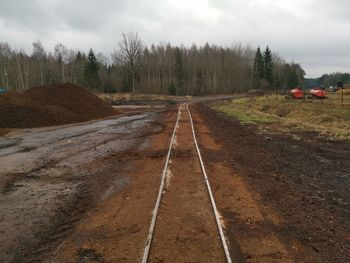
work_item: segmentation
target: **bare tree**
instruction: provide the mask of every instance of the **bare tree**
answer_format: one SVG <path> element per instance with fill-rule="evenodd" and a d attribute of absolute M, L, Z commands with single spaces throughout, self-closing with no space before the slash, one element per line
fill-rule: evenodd
<path fill-rule="evenodd" d="M 71 49 L 69 49 L 67 53 L 67 61 L 69 68 L 68 66 L 69 72 L 68 81 L 76 84 L 77 80 L 75 69 L 75 63 L 76 57 L 77 55 L 75 51 Z"/>
<path fill-rule="evenodd" d="M 123 33 L 123 39 L 118 43 L 119 50 L 114 53 L 114 58 L 117 64 L 121 64 L 127 67 L 131 75 L 132 83 L 132 88 L 133 94 L 135 91 L 135 78 L 141 64 L 145 45 L 139 37 L 137 33 L 133 33 L 129 32 L 128 34 Z"/>
<path fill-rule="evenodd" d="M 44 85 L 43 70 L 43 65 L 46 54 L 44 48 L 42 44 L 38 39 L 37 41 L 32 43 L 33 45 L 33 56 L 37 63 L 38 63 L 39 67 L 40 75 L 40 79 L 41 85 Z"/>
<path fill-rule="evenodd" d="M 67 63 L 68 57 L 68 51 L 66 47 L 62 44 L 60 44 L 60 43 L 56 45 L 54 49 L 55 52 L 55 56 L 58 62 L 61 66 L 62 74 L 62 81 L 65 82 L 66 82 L 65 73 L 65 64 Z"/>
<path fill-rule="evenodd" d="M 1 84 L 5 86 L 7 90 L 8 88 L 9 90 L 9 64 L 11 56 L 11 50 L 10 46 L 6 43 L 4 43 L 0 42 L 0 74 Z"/>
<path fill-rule="evenodd" d="M 25 89 L 25 82 L 23 77 L 23 73 L 22 69 L 23 63 L 20 63 L 23 62 L 23 55 L 21 50 L 20 52 L 15 55 L 17 68 L 17 77 L 20 88 L 23 92 Z M 19 58 L 21 58 L 21 61 L 20 60 Z"/>
<path fill-rule="evenodd" d="M 206 44 L 202 46 L 193 45 L 189 48 L 183 46 L 173 46 L 169 43 L 163 43 L 146 48 L 136 33 L 123 34 L 122 39 L 113 54 L 113 64 L 101 53 L 97 53 L 96 57 L 99 65 L 99 78 L 102 83 L 97 88 L 109 92 L 119 92 L 128 91 L 161 94 L 177 94 L 175 93 L 194 95 L 220 94 L 246 91 L 260 84 L 252 81 L 253 64 L 256 53 L 252 47 L 245 47 L 240 44 L 227 47 Z M 61 44 L 56 44 L 54 53 L 46 52 L 40 42 L 33 42 L 33 54 L 27 55 L 23 50 L 14 50 L 6 43 L 0 42 L 0 86 L 12 90 L 25 90 L 30 87 L 45 84 L 69 81 L 83 85 L 86 84 L 85 76 L 86 54 L 80 51 L 69 50 Z M 293 63 L 287 63 L 277 53 L 273 53 L 273 71 L 275 92 L 279 93 L 277 87 L 281 88 L 302 83 L 304 73 L 300 65 Z"/>
<path fill-rule="evenodd" d="M 96 56 L 96 58 L 97 62 L 101 65 L 107 66 L 109 64 L 109 60 L 107 56 L 105 56 L 102 52 L 98 52 Z"/>

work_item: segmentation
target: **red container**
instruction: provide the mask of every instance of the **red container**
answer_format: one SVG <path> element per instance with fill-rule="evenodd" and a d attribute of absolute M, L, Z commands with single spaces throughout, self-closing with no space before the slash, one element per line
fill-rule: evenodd
<path fill-rule="evenodd" d="M 298 99 L 303 98 L 304 94 L 302 90 L 301 89 L 297 87 L 298 88 L 295 88 L 290 91 L 290 95 L 294 98 Z"/>
<path fill-rule="evenodd" d="M 310 94 L 314 97 L 319 98 L 326 98 L 326 91 L 324 89 L 317 87 L 315 88 L 314 88 L 310 90 Z"/>

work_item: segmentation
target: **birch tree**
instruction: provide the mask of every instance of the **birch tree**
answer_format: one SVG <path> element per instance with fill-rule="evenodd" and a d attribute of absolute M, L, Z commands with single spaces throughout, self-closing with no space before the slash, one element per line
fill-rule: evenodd
<path fill-rule="evenodd" d="M 43 85 L 44 85 L 44 81 L 43 66 L 46 55 L 44 48 L 42 44 L 38 39 L 37 41 L 36 41 L 32 43 L 33 47 L 33 53 L 32 55 L 37 64 L 39 68 L 40 80 L 40 84 Z"/>
<path fill-rule="evenodd" d="M 55 56 L 59 65 L 61 68 L 62 78 L 62 82 L 64 83 L 66 82 L 65 69 L 65 64 L 67 63 L 68 57 L 68 51 L 66 47 L 63 44 L 59 43 L 57 44 L 56 45 L 54 49 L 55 55 Z"/>

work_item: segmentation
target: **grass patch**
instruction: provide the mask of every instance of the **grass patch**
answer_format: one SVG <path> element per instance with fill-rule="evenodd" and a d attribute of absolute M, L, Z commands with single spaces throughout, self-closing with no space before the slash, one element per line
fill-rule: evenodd
<path fill-rule="evenodd" d="M 247 111 L 237 107 L 235 107 L 235 105 L 231 103 L 225 103 L 225 104 L 213 106 L 213 108 L 217 111 L 221 112 L 230 117 L 236 118 L 237 119 L 243 124 L 250 124 L 269 123 L 274 122 L 278 119 L 272 116 L 268 116 L 265 114 L 258 113 L 250 111 Z"/>
<path fill-rule="evenodd" d="M 317 131 L 322 134 L 340 139 L 350 139 L 350 95 L 344 96 L 344 103 L 340 105 L 339 94 L 330 94 L 329 98 L 323 101 L 319 100 L 292 100 L 288 101 L 281 96 L 277 99 L 273 96 L 267 98 L 263 97 L 238 99 L 223 103 L 210 106 L 215 110 L 221 112 L 229 116 L 239 119 L 242 124 L 266 124 L 265 128 L 270 122 L 303 130 L 312 130 Z M 275 124 L 273 128 L 277 128 Z"/>

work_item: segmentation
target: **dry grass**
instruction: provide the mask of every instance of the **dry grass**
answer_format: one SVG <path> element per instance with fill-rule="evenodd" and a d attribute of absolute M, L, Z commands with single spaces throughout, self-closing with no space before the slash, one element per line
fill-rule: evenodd
<path fill-rule="evenodd" d="M 4 136 L 10 132 L 11 131 L 13 130 L 10 129 L 0 129 L 0 137 Z"/>
<path fill-rule="evenodd" d="M 349 95 L 350 93 L 350 88 L 344 88 L 343 92 L 344 94 Z M 335 93 L 341 94 L 342 92 L 342 90 L 339 90 Z"/>
<path fill-rule="evenodd" d="M 344 103 L 340 105 L 340 94 L 329 94 L 329 98 L 325 100 L 294 100 L 288 101 L 281 97 L 277 99 L 273 96 L 267 98 L 263 97 L 252 99 L 247 98 L 235 100 L 224 104 L 213 106 L 214 109 L 239 119 L 243 123 L 260 123 L 264 124 L 271 122 L 282 124 L 286 124 L 286 126 L 295 127 L 305 130 L 314 130 L 332 137 L 350 139 L 350 95 L 344 96 Z M 253 116 L 256 121 L 250 122 L 245 121 L 246 117 Z"/>

